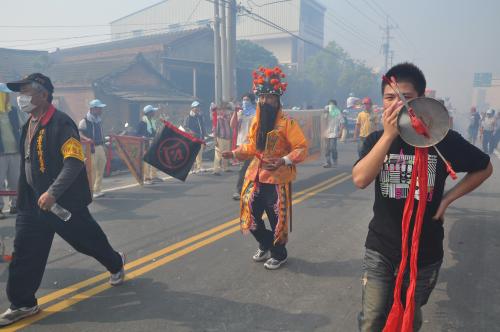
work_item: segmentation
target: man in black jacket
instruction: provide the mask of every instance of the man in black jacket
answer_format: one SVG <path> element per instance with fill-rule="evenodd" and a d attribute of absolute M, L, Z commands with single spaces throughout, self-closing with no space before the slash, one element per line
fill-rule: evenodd
<path fill-rule="evenodd" d="M 204 122 L 201 113 L 200 115 L 199 107 L 200 103 L 198 101 L 194 101 L 191 105 L 191 110 L 189 114 L 186 118 L 184 122 L 184 127 L 187 132 L 191 134 L 195 137 L 204 140 L 206 135 Z M 202 171 L 202 164 L 203 144 L 197 156 L 194 171 L 196 173 Z"/>
<path fill-rule="evenodd" d="M 4 83 L 0 83 L 0 190 L 17 191 L 17 183 L 19 176 L 19 165 L 20 159 L 19 151 L 20 127 L 20 118 L 17 109 L 9 105 L 9 93 L 11 92 Z M 10 214 L 16 213 L 16 202 L 15 197 L 9 197 Z M 0 220 L 6 217 L 2 212 L 4 205 L 2 197 L 0 197 Z"/>
<path fill-rule="evenodd" d="M 0 317 L 0 326 L 4 326 L 37 313 L 39 309 L 35 295 L 42 279 L 52 242 L 55 232 L 78 251 L 95 258 L 111 273 L 110 284 L 114 286 L 121 284 L 125 277 L 124 267 L 125 259 L 124 255 L 113 250 L 101 228 L 89 213 L 88 206 L 92 200 L 84 163 L 84 157 L 77 126 L 66 114 L 55 109 L 52 103 L 53 86 L 49 78 L 37 72 L 19 81 L 6 84 L 13 91 L 20 92 L 18 103 L 21 110 L 30 113 L 30 118 L 23 128 L 20 142 L 21 162 L 18 192 L 18 212 L 16 224 L 13 259 L 10 265 L 7 286 L 7 295 L 11 305 Z M 56 203 L 71 212 L 71 220 L 63 221 L 49 211 Z"/>

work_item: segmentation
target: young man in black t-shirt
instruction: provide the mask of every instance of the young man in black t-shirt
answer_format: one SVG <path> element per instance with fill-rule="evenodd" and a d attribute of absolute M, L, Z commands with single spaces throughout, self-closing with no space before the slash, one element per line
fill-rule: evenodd
<path fill-rule="evenodd" d="M 362 310 L 359 316 L 359 331 L 380 331 L 384 328 L 388 314 L 392 305 L 394 285 L 401 257 L 402 217 L 406 198 L 408 194 L 416 149 L 404 142 L 399 135 L 397 125 L 397 116 L 403 105 L 396 94 L 387 84 L 383 83 L 382 88 L 384 112 L 382 121 L 384 130 L 374 132 L 367 137 L 362 150 L 360 158 L 353 168 L 352 174 L 355 185 L 360 188 L 365 188 L 375 180 L 375 190 L 374 215 L 370 223 L 365 245 L 366 249 L 363 267 L 363 290 Z M 456 171 L 468 173 L 452 189 L 444 193 L 445 181 L 448 175 L 445 165 L 432 146 L 428 151 L 428 187 L 427 204 L 424 216 L 418 256 L 418 273 L 415 294 L 415 307 L 414 330 L 418 332 L 422 323 L 421 307 L 425 305 L 436 283 L 443 256 L 443 216 L 448 206 L 457 199 L 475 189 L 492 174 L 492 166 L 488 156 L 467 141 L 455 131 L 451 130 L 437 146 Z M 422 71 L 412 64 L 404 63 L 391 68 L 387 73 L 386 77 L 395 77 L 399 89 L 408 100 L 425 95 L 426 81 Z M 406 272 L 402 294 L 406 294 L 409 278 Z"/>

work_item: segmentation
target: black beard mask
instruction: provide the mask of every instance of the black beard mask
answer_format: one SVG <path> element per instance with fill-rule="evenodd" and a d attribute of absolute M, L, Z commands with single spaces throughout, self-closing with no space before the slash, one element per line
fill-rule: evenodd
<path fill-rule="evenodd" d="M 257 141 L 256 146 L 258 151 L 264 151 L 266 143 L 268 133 L 273 130 L 275 125 L 276 119 L 278 112 L 278 108 L 266 103 L 260 105 L 260 118 L 259 125 L 257 133 Z"/>

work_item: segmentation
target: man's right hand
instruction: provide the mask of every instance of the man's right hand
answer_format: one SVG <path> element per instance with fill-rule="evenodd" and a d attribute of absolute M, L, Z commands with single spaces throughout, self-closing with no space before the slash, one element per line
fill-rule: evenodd
<path fill-rule="evenodd" d="M 397 98 L 388 108 L 384 110 L 382 117 L 382 121 L 384 130 L 384 135 L 392 139 L 396 138 L 399 134 L 397 123 L 398 116 L 401 109 L 404 103 Z"/>
<path fill-rule="evenodd" d="M 235 156 L 233 156 L 233 152 L 231 151 L 223 151 L 222 154 L 222 158 L 227 159 L 231 159 Z"/>

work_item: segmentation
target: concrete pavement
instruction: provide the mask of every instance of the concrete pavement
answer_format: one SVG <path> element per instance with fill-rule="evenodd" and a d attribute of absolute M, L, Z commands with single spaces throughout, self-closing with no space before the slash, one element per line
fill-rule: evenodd
<path fill-rule="evenodd" d="M 295 185 L 294 229 L 289 242 L 289 262 L 279 271 L 266 271 L 261 264 L 252 262 L 251 257 L 256 247 L 254 239 L 237 231 L 238 203 L 231 200 L 237 173 L 216 177 L 207 174 L 190 176 L 186 183 L 171 180 L 155 186 L 131 188 L 108 192 L 106 196 L 92 204 L 91 209 L 115 248 L 127 252 L 129 262 L 138 264 L 129 267 L 131 279 L 122 286 L 115 288 L 106 287 L 106 275 L 91 282 L 104 271 L 99 264 L 86 256 L 77 253 L 59 238 L 55 239 L 44 279 L 38 297 L 46 302 L 43 306 L 47 315 L 25 327 L 29 331 L 252 331 L 357 331 L 356 318 L 361 302 L 360 279 L 364 241 L 373 203 L 373 187 L 358 191 L 348 177 L 355 157 L 355 144 L 340 145 L 341 166 L 336 169 L 322 169 L 318 160 L 299 167 L 299 178 Z M 495 175 L 488 183 L 450 208 L 446 216 L 445 259 L 437 287 L 424 311 L 424 331 L 496 331 L 500 304 L 500 286 L 495 282 L 500 270 L 496 259 L 500 247 L 499 200 L 499 177 Z M 7 273 L 5 264 L 0 264 L 0 288 L 4 289 Z M 120 182 L 111 180 L 115 186 L 129 184 L 125 179 Z M 8 306 L 3 294 L 0 299 L 1 308 Z M 0 232 L 12 232 L 11 226 L 3 226 Z M 498 167 L 499 162 L 496 158 L 493 166 Z"/>

